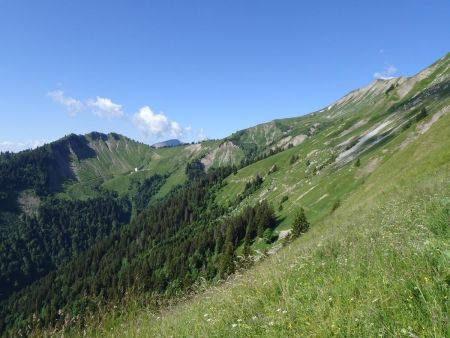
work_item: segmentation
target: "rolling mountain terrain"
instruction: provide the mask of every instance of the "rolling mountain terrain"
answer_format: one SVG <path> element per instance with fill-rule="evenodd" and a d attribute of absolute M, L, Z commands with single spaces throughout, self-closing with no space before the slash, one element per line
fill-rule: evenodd
<path fill-rule="evenodd" d="M 304 116 L 281 119 L 236 132 L 225 139 L 188 144 L 170 143 L 151 147 L 114 133 L 73 134 L 34 150 L 0 154 L 0 334 L 7 336 L 26 335 L 49 336 L 55 334 L 101 336 L 327 336 L 330 332 L 338 336 L 449 336 L 450 294 L 450 53 L 416 75 L 376 81 L 352 92 L 327 107 Z M 297 232 L 299 221 L 304 227 Z"/>

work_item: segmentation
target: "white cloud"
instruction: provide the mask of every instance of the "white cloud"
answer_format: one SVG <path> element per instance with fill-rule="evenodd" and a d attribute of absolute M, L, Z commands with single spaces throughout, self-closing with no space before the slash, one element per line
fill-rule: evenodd
<path fill-rule="evenodd" d="M 107 98 L 99 97 L 97 95 L 96 100 L 89 100 L 87 104 L 89 108 L 91 108 L 93 113 L 99 117 L 104 118 L 115 118 L 122 117 L 123 115 L 122 105 L 113 103 L 111 99 Z"/>
<path fill-rule="evenodd" d="M 112 99 L 97 96 L 95 100 L 94 99 L 90 99 L 84 102 L 80 100 L 67 96 L 66 96 L 64 92 L 60 90 L 56 90 L 48 93 L 47 95 L 55 102 L 59 103 L 65 107 L 69 114 L 73 116 L 82 111 L 88 111 L 101 118 L 118 118 L 123 117 L 124 113 L 122 109 L 122 105 L 112 102 Z"/>
<path fill-rule="evenodd" d="M 397 68 L 396 67 L 392 65 L 388 65 L 383 71 L 374 73 L 373 76 L 377 79 L 387 80 L 395 77 L 393 75 L 397 72 Z"/>
<path fill-rule="evenodd" d="M 81 111 L 90 112 L 98 117 L 107 119 L 118 118 L 125 116 L 124 110 L 122 105 L 113 102 L 111 99 L 97 96 L 95 99 L 90 99 L 83 101 L 67 96 L 60 89 L 47 94 L 52 100 L 62 105 L 66 108 L 70 115 L 74 115 Z M 132 122 L 146 137 L 154 137 L 169 136 L 177 138 L 184 136 L 192 131 L 190 126 L 184 128 L 177 122 L 169 119 L 165 114 L 161 113 L 157 114 L 152 111 L 149 106 L 145 106 L 132 116 Z"/>
<path fill-rule="evenodd" d="M 28 140 L 24 141 L 0 141 L 0 152 L 4 152 L 8 151 L 13 152 L 18 152 L 27 149 L 33 149 L 46 143 L 45 141 L 39 140 Z"/>
<path fill-rule="evenodd" d="M 169 120 L 167 116 L 162 113 L 156 114 L 151 110 L 149 106 L 143 106 L 138 112 L 134 114 L 132 119 L 133 123 L 144 135 L 148 137 L 152 136 L 156 137 L 165 136 L 169 135 L 173 137 L 181 137 L 186 130 L 181 127 L 178 122 Z"/>
<path fill-rule="evenodd" d="M 68 111 L 71 116 L 75 115 L 79 112 L 84 109 L 84 104 L 80 101 L 71 97 L 65 95 L 63 91 L 59 90 L 55 90 L 57 91 L 52 91 L 47 94 L 52 100 L 64 106 Z"/>

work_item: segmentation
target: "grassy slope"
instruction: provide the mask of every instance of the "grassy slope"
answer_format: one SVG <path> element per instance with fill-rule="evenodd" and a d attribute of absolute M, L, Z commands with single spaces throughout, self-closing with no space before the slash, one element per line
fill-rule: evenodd
<path fill-rule="evenodd" d="M 323 124 L 303 144 L 252 164 L 227 179 L 227 185 L 218 193 L 217 200 L 224 205 L 231 204 L 244 187 L 243 183 L 258 174 L 266 176 L 262 188 L 239 204 L 236 210 L 265 197 L 277 207 L 283 195 L 290 197 L 279 214 L 281 222 L 278 230 L 289 228 L 295 211 L 301 204 L 314 225 L 309 233 L 233 281 L 159 314 L 130 307 L 113 312 L 89 335 L 166 336 L 290 336 L 303 335 L 324 336 L 332 333 L 343 336 L 408 335 L 449 336 L 447 327 L 449 308 L 450 250 L 449 246 L 450 170 L 450 114 L 446 114 L 423 135 L 417 132 L 433 119 L 433 114 L 448 106 L 448 91 L 437 99 L 431 95 L 407 109 L 391 110 L 392 104 L 400 104 L 395 88 L 390 94 L 366 95 L 357 104 L 353 101 L 334 106 L 330 109 L 301 118 L 281 120 L 271 125 L 291 124 L 293 136 L 306 125 Z M 418 124 L 412 117 L 412 125 L 359 155 L 362 167 L 327 165 L 314 174 L 314 169 L 336 155 L 337 145 L 372 129 L 387 119 L 394 119 L 399 127 L 424 103 L 430 115 Z M 416 83 L 403 102 L 432 84 L 439 75 L 448 71 L 449 57 L 436 63 L 439 67 L 426 78 Z M 342 132 L 363 119 L 365 124 L 342 136 Z M 331 214 L 331 207 L 338 198 L 342 201 L 341 207 Z M 267 175 L 274 163 L 280 168 L 277 172 Z M 288 163 L 293 154 L 300 156 L 295 164 Z M 258 128 L 254 134 L 258 135 L 268 130 Z M 243 138 L 252 139 L 251 129 Z M 124 316 L 117 319 L 119 312 Z"/>
<path fill-rule="evenodd" d="M 309 220 L 315 225 L 311 232 L 232 283 L 163 313 L 163 320 L 155 320 L 157 316 L 144 310 L 136 314 L 132 308 L 125 308 L 125 317 L 117 320 L 115 310 L 91 335 L 126 335 L 149 336 L 196 336 L 263 335 L 270 336 L 289 335 L 328 335 L 331 330 L 341 335 L 372 336 L 382 332 L 386 335 L 401 334 L 403 329 L 418 333 L 433 332 L 437 335 L 448 335 L 442 322 L 448 319 L 448 290 L 443 281 L 448 276 L 448 229 L 450 144 L 448 139 L 450 122 L 448 114 L 442 118 L 424 135 L 418 134 L 418 127 L 430 121 L 436 112 L 448 106 L 448 89 L 442 92 L 445 97 L 427 96 L 407 109 L 395 108 L 432 85 L 439 76 L 448 72 L 450 57 L 446 56 L 425 79 L 416 83 L 411 91 L 400 101 L 397 87 L 388 94 L 383 91 L 376 94 L 370 91 L 359 97 L 304 117 L 280 120 L 243 131 L 239 142 L 257 142 L 263 150 L 271 147 L 284 137 L 309 134 L 304 143 L 241 169 L 227 179 L 227 185 L 218 192 L 217 201 L 224 205 L 231 205 L 248 180 L 258 174 L 266 177 L 262 188 L 239 204 L 236 211 L 265 197 L 277 208 L 283 196 L 289 196 L 278 215 L 281 222 L 277 230 L 289 229 L 298 206 L 305 207 Z M 122 154 L 124 147 L 117 147 L 119 154 L 112 156 L 114 150 L 100 146 L 103 156 L 82 163 L 88 173 L 104 169 L 106 174 L 98 174 L 68 188 L 75 189 L 75 198 L 92 192 L 91 184 L 101 184 L 106 188 L 125 193 L 132 179 L 142 179 L 155 173 L 171 174 L 158 196 L 162 196 L 185 179 L 184 168 L 187 161 L 201 156 L 221 145 L 220 140 L 201 144 L 201 149 L 189 146 L 152 150 L 152 156 L 147 159 L 148 152 L 133 151 L 139 158 L 128 158 Z M 340 152 L 339 144 L 360 136 L 385 121 L 393 120 L 398 127 L 411 117 L 412 126 L 359 155 L 362 167 L 333 165 L 331 159 Z M 417 124 L 412 114 L 424 104 L 431 114 Z M 336 200 L 342 200 L 342 206 L 332 215 L 331 208 Z M 430 289 L 428 299 L 421 288 L 424 282 Z M 291 155 L 299 155 L 299 160 L 294 164 L 290 164 Z M 349 129 L 359 121 L 366 121 L 360 127 Z M 269 170 L 276 164 L 279 170 L 269 175 Z M 257 241 L 253 249 L 260 249 L 265 246 Z M 112 171 L 108 167 L 112 162 L 119 171 Z M 432 243 L 431 251 L 422 243 Z M 141 169 L 137 174 L 133 172 L 134 167 Z M 422 300 L 416 294 L 422 292 Z M 76 189 L 87 189 L 79 193 Z"/>
<path fill-rule="evenodd" d="M 84 136 L 89 143 L 89 145 L 95 152 L 97 156 L 79 160 L 73 156 L 72 160 L 72 164 L 77 176 L 77 180 L 66 182 L 64 188 L 64 192 L 60 194 L 61 197 L 80 198 L 85 198 L 94 196 L 99 186 L 106 185 L 106 182 L 112 181 L 109 187 L 116 191 L 121 192 L 128 190 L 128 185 L 123 183 L 129 183 L 128 177 L 134 170 L 134 168 L 143 169 L 148 165 L 154 155 L 153 149 L 146 145 L 135 142 L 123 136 L 117 136 L 107 135 L 107 139 L 94 139 L 91 134 Z"/>
<path fill-rule="evenodd" d="M 303 161 L 286 171 L 274 174 L 271 187 L 279 183 L 278 199 L 281 199 L 282 187 L 290 188 L 295 184 L 293 197 L 297 198 L 307 190 L 304 183 L 286 179 L 286 175 L 290 177 L 301 177 L 306 169 L 302 166 L 306 159 L 306 155 L 313 150 L 320 151 L 308 158 L 318 163 L 326 161 L 341 143 L 356 138 L 383 121 L 395 120 L 394 124 L 401 124 L 412 110 L 401 111 L 397 110 L 392 116 L 392 109 L 401 102 L 399 96 L 399 88 L 395 87 L 401 79 L 374 82 L 367 87 L 351 93 L 335 104 L 316 113 L 296 118 L 282 119 L 263 124 L 237 132 L 228 138 L 243 148 L 252 143 L 259 153 L 264 153 L 278 145 L 287 146 L 282 140 L 301 135 L 308 135 L 306 142 L 296 148 Z M 239 163 L 243 158 L 244 150 L 237 148 L 229 152 L 220 147 L 223 141 L 207 141 L 198 146 L 182 146 L 171 148 L 153 149 L 146 145 L 137 143 L 122 136 L 119 140 L 109 136 L 107 141 L 94 140 L 87 134 L 90 145 L 96 150 L 98 157 L 73 162 L 77 169 L 79 181 L 66 184 L 64 195 L 74 198 L 84 198 L 94 195 L 99 186 L 116 191 L 121 194 L 126 193 L 132 179 L 141 180 L 154 174 L 171 174 L 158 196 L 163 196 L 175 186 L 185 181 L 184 169 L 187 162 L 195 158 L 199 158 L 209 154 L 212 166 L 234 163 Z M 242 187 L 241 183 L 257 173 L 266 174 L 276 159 L 286 163 L 290 160 L 285 157 L 296 152 L 292 150 L 284 153 L 279 157 L 271 157 L 267 162 L 261 161 L 239 173 L 237 178 L 228 180 L 231 186 L 218 198 L 225 204 L 234 198 Z M 448 71 L 450 57 L 448 55 L 431 66 L 430 74 L 413 85 L 413 89 L 403 98 L 404 102 L 433 84 L 435 79 Z M 354 188 L 347 184 L 340 184 L 340 187 L 314 188 L 315 192 L 323 194 L 317 196 L 313 193 L 303 198 L 316 198 L 315 201 L 301 201 L 304 205 L 312 204 L 327 193 L 336 199 L 347 193 L 340 188 L 349 191 Z M 319 203 L 328 208 L 334 202 L 325 197 Z M 341 134 L 360 121 L 366 122 L 345 134 Z M 343 177 L 342 183 L 353 183 L 353 178 L 348 176 L 346 181 Z M 134 174 L 134 168 L 139 168 L 139 175 Z M 395 88 L 386 93 L 391 84 Z M 289 215 L 289 207 L 282 216 Z M 269 193 L 268 197 L 273 200 L 274 194 Z M 428 107 L 437 103 L 427 102 Z M 324 215 L 311 216 L 319 218 Z M 328 193 L 331 188 L 333 194 Z"/>
<path fill-rule="evenodd" d="M 333 105 L 330 109 L 299 118 L 279 120 L 278 124 L 292 125 L 295 131 L 303 125 L 318 125 L 317 132 L 312 134 L 304 143 L 246 167 L 227 179 L 227 185 L 218 193 L 217 201 L 224 205 L 232 205 L 239 194 L 243 192 L 245 183 L 257 175 L 263 176 L 265 181 L 260 189 L 241 204 L 238 209 L 247 204 L 253 204 L 262 198 L 268 198 L 277 208 L 283 196 L 289 198 L 283 205 L 283 210 L 278 214 L 281 221 L 280 230 L 289 227 L 295 214 L 295 210 L 302 206 L 307 210 L 310 219 L 314 222 L 329 214 L 335 201 L 345 199 L 347 195 L 364 182 L 369 174 L 401 149 L 401 144 L 407 144 L 405 140 L 417 137 L 416 126 L 430 121 L 432 115 L 450 104 L 448 90 L 444 92 L 444 100 L 438 95 L 426 97 L 407 109 L 392 109 L 407 101 L 414 95 L 419 94 L 438 77 L 443 74 L 449 76 L 450 57 L 447 56 L 432 66 L 436 69 L 427 77 L 416 83 L 414 87 L 402 101 L 392 102 L 391 96 L 395 96 L 398 88 L 386 94 L 384 90 L 375 95 L 369 85 L 367 94 L 340 104 Z M 329 165 L 341 150 L 339 145 L 348 140 L 356 139 L 386 121 L 393 121 L 391 125 L 399 127 L 398 131 L 387 137 L 385 143 L 381 142 L 356 156 L 361 159 L 361 167 Z M 431 114 L 423 121 L 416 123 L 414 113 L 424 105 Z M 400 133 L 407 120 L 412 123 L 408 130 Z M 290 164 L 290 159 L 294 154 L 300 158 L 295 164 Z M 278 168 L 278 172 L 268 175 L 269 171 L 275 164 Z M 383 88 L 389 88 L 391 82 L 387 81 Z M 357 127 L 359 121 L 366 122 Z M 399 81 L 395 79 L 391 83 Z"/>
<path fill-rule="evenodd" d="M 88 133 L 86 137 L 91 148 L 95 150 L 97 156 L 81 160 L 71 159 L 77 175 L 77 180 L 68 182 L 64 185 L 64 192 L 60 194 L 61 197 L 78 198 L 85 198 L 94 196 L 99 187 L 115 191 L 122 195 L 127 193 L 132 181 L 140 181 L 155 174 L 170 175 L 158 196 L 163 196 L 175 186 L 184 182 L 186 178 L 184 171 L 186 163 L 200 156 L 217 145 L 217 142 L 206 142 L 201 145 L 186 145 L 169 148 L 154 149 L 144 144 L 135 142 L 125 137 L 115 139 L 109 135 L 107 140 L 93 140 Z M 139 172 L 134 172 L 136 167 Z"/>
<path fill-rule="evenodd" d="M 306 144 L 297 148 L 304 161 L 308 151 L 317 150 L 323 152 L 313 156 L 310 160 L 325 161 L 338 144 L 356 137 L 385 120 L 389 120 L 394 106 L 400 103 L 400 88 L 396 87 L 401 79 L 374 82 L 367 87 L 354 91 L 333 105 L 318 112 L 301 117 L 277 120 L 240 131 L 226 138 L 241 147 L 228 151 L 220 147 L 224 140 L 202 142 L 201 146 L 182 146 L 171 148 L 153 149 L 148 146 L 118 135 L 108 135 L 107 140 L 98 137 L 95 133 L 86 135 L 87 140 L 98 156 L 81 160 L 73 159 L 73 164 L 77 171 L 78 181 L 67 182 L 62 196 L 73 198 L 86 198 L 94 195 L 100 186 L 123 194 L 127 193 L 132 179 L 142 180 L 154 174 L 172 174 L 157 196 L 162 197 L 175 186 L 185 181 L 184 169 L 187 162 L 195 158 L 199 158 L 209 154 L 212 166 L 228 164 L 238 164 L 244 157 L 244 147 L 256 147 L 258 155 L 278 146 L 286 147 L 288 143 L 287 139 L 300 135 L 309 135 Z M 418 93 L 431 86 L 440 75 L 449 73 L 450 53 L 429 67 L 429 74 L 415 83 L 412 90 L 402 99 L 406 101 Z M 269 170 L 263 162 L 257 164 L 260 168 L 252 166 L 239 174 L 235 181 L 235 186 L 230 188 L 219 198 L 225 203 L 239 193 L 239 187 L 245 174 L 262 169 L 264 174 Z M 305 169 L 298 166 L 282 174 L 299 177 Z M 403 121 L 408 111 L 396 111 L 395 124 Z M 354 125 L 359 121 L 366 121 L 363 125 L 344 135 L 340 134 Z M 289 187 L 297 182 L 286 180 L 281 183 Z M 304 183 L 295 185 L 295 189 L 305 191 Z M 340 187 L 330 188 L 336 190 L 335 198 L 340 198 Z M 286 162 L 286 151 L 279 159 Z M 134 174 L 134 168 L 139 168 L 140 174 Z M 326 201 L 321 202 L 328 207 L 331 201 Z M 328 189 L 315 189 L 315 191 L 323 192 Z M 275 178 L 282 175 L 278 173 L 273 176 Z M 325 194 L 319 196 L 309 195 L 319 198 Z M 394 89 L 387 90 L 392 85 Z M 272 157 L 271 162 L 278 157 Z M 427 102 L 432 105 L 437 103 Z"/>
<path fill-rule="evenodd" d="M 110 315 L 99 327 L 87 333 L 91 336 L 201 336 L 205 337 L 250 336 L 378 336 L 449 336 L 450 287 L 450 237 L 449 226 L 450 192 L 450 115 L 446 114 L 429 131 L 386 159 L 342 204 L 336 212 L 315 223 L 310 231 L 295 242 L 243 274 L 235 276 L 231 281 L 172 308 L 156 314 L 146 310 L 130 311 L 120 318 Z"/>

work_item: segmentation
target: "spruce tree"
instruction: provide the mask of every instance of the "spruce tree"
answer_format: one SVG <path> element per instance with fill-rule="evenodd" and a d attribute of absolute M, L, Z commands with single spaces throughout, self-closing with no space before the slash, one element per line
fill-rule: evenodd
<path fill-rule="evenodd" d="M 225 245 L 225 250 L 222 257 L 220 269 L 220 277 L 224 277 L 233 273 L 234 273 L 235 269 L 235 256 L 233 243 L 229 240 Z"/>
<path fill-rule="evenodd" d="M 233 225 L 230 224 L 227 229 L 225 245 L 224 250 L 221 261 L 220 268 L 220 275 L 222 278 L 235 272 L 235 250 L 233 242 L 233 236 L 234 238 L 233 229 Z"/>
<path fill-rule="evenodd" d="M 300 208 L 299 212 L 297 214 L 293 225 L 292 232 L 292 236 L 295 238 L 308 231 L 310 225 L 307 219 L 303 208 Z"/>

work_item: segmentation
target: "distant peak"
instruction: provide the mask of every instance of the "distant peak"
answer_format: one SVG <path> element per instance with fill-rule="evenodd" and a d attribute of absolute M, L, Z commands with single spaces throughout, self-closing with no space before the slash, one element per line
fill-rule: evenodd
<path fill-rule="evenodd" d="M 172 147 L 177 146 L 182 144 L 180 140 L 176 139 L 172 139 L 156 143 L 151 146 L 154 148 L 155 148 Z"/>

